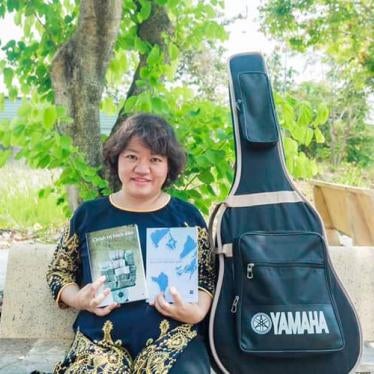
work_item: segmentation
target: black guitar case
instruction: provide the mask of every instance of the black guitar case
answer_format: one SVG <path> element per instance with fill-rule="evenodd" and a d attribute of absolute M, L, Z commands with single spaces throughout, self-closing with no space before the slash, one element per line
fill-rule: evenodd
<path fill-rule="evenodd" d="M 217 255 L 218 277 L 216 292 L 213 303 L 209 327 L 210 345 L 217 372 L 228 373 L 343 374 L 352 372 L 359 361 L 362 343 L 359 321 L 348 296 L 334 270 L 327 251 L 324 228 L 319 215 L 296 188 L 286 170 L 279 126 L 275 110 L 271 87 L 262 56 L 258 54 L 242 54 L 231 57 L 229 64 L 231 110 L 235 137 L 236 165 L 234 182 L 226 201 L 217 206 L 210 219 L 210 233 L 214 229 L 212 244 Z"/>

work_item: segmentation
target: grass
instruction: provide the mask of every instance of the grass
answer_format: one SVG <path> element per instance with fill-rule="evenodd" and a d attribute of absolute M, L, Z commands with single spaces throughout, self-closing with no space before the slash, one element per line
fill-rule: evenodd
<path fill-rule="evenodd" d="M 17 162 L 10 162 L 0 170 L 0 229 L 21 231 L 39 236 L 45 236 L 49 231 L 53 231 L 62 226 L 67 220 L 63 213 L 62 209 L 56 205 L 56 196 L 51 194 L 47 197 L 39 198 L 38 193 L 41 188 L 52 185 L 58 174 L 56 171 L 44 170 L 35 170 Z"/>
<path fill-rule="evenodd" d="M 319 176 L 316 177 L 316 179 L 321 179 L 327 182 L 335 183 L 358 187 L 373 189 L 374 187 L 374 165 L 363 169 L 350 163 L 344 162 L 334 167 L 330 164 L 325 162 L 319 164 L 321 172 Z"/>

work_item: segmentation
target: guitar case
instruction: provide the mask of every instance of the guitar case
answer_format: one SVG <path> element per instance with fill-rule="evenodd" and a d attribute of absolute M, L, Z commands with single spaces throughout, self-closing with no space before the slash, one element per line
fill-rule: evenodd
<path fill-rule="evenodd" d="M 236 163 L 234 181 L 227 199 L 216 206 L 210 220 L 211 242 L 217 257 L 218 277 L 209 325 L 209 336 L 211 352 L 216 365 L 215 371 L 225 373 L 343 374 L 352 372 L 359 361 L 362 344 L 361 331 L 357 315 L 348 296 L 334 270 L 328 253 L 324 228 L 320 216 L 296 188 L 286 170 L 279 126 L 274 105 L 271 87 L 263 58 L 259 53 L 234 55 L 229 61 L 230 93 L 232 119 L 235 139 Z"/>

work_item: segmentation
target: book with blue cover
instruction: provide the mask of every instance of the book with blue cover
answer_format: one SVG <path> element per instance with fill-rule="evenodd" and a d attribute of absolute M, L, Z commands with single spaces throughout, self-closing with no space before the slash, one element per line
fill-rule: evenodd
<path fill-rule="evenodd" d="M 104 275 L 106 279 L 104 285 L 98 292 L 102 292 L 104 288 L 108 288 L 112 291 L 103 301 L 99 306 L 105 306 L 114 303 L 125 303 L 139 300 L 143 300 L 147 298 L 147 290 L 143 262 L 137 226 L 135 225 L 127 225 L 91 232 L 86 234 L 92 280 L 93 281 Z"/>
<path fill-rule="evenodd" d="M 173 285 L 181 295 L 184 301 L 194 303 L 198 303 L 198 231 L 197 227 L 176 227 L 174 228 L 148 228 L 146 240 L 147 246 L 146 266 L 148 293 L 148 301 L 153 301 L 156 295 L 162 292 L 168 302 L 174 302 L 169 290 Z"/>

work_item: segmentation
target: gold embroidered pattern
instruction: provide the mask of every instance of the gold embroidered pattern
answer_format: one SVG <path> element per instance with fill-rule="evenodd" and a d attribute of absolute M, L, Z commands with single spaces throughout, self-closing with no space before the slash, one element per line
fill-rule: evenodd
<path fill-rule="evenodd" d="M 137 374 L 146 373 L 151 373 L 164 374 L 168 372 L 175 362 L 177 355 L 181 353 L 192 339 L 198 335 L 192 324 L 184 324 L 177 327 L 168 332 L 170 326 L 168 320 L 163 320 L 160 324 L 160 336 L 154 342 L 150 342 L 139 354 L 134 361 L 132 372 Z"/>
<path fill-rule="evenodd" d="M 54 374 L 75 374 L 94 373 L 117 374 L 121 373 L 128 374 L 132 373 L 132 359 L 128 351 L 121 346 L 121 341 L 117 340 L 114 344 L 111 335 L 113 325 L 110 321 L 106 321 L 103 327 L 103 331 L 104 335 L 103 340 L 93 342 L 78 331 L 75 336 L 73 343 L 65 359 L 56 365 L 54 370 Z"/>
<path fill-rule="evenodd" d="M 208 233 L 206 229 L 198 227 L 198 235 L 199 249 L 198 253 L 199 269 L 199 287 L 204 289 L 213 295 L 215 289 L 216 277 L 214 256 L 210 248 Z"/>
<path fill-rule="evenodd" d="M 80 263 L 80 258 L 78 249 L 79 245 L 79 239 L 77 234 L 70 235 L 70 225 L 68 224 L 65 228 L 55 251 L 47 272 L 46 277 L 54 299 L 57 299 L 60 289 L 65 285 L 72 283 L 77 283 L 77 281 Z"/>

